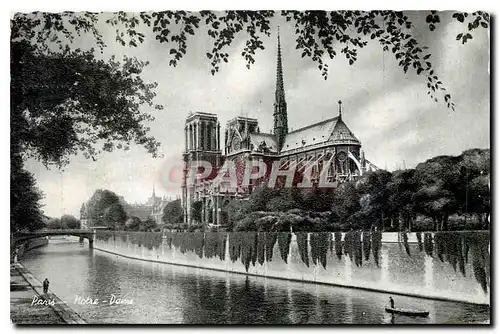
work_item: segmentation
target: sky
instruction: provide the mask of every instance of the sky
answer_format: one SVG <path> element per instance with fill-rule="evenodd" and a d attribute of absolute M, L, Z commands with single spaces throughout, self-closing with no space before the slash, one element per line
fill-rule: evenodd
<path fill-rule="evenodd" d="M 272 125 L 273 102 L 276 79 L 276 27 L 280 27 L 284 82 L 290 131 L 338 115 L 337 100 L 343 100 L 343 120 L 361 142 L 367 159 L 379 167 L 393 170 L 405 166 L 412 169 L 417 164 L 437 155 L 457 155 L 469 148 L 490 148 L 490 116 L 489 35 L 487 29 L 478 29 L 467 44 L 463 45 L 454 39 L 465 27 L 451 20 L 451 13 L 441 13 L 441 24 L 431 33 L 425 23 L 425 13 L 408 12 L 415 25 L 413 33 L 420 43 L 429 47 L 435 71 L 454 99 L 457 108 L 453 112 L 441 101 L 437 103 L 428 97 L 425 78 L 409 71 L 406 75 L 398 65 L 392 53 L 383 52 L 381 47 L 373 42 L 359 52 L 357 62 L 351 67 L 342 55 L 328 61 L 330 77 L 325 81 L 313 61 L 303 59 L 295 47 L 294 28 L 279 17 L 273 20 L 271 37 L 264 39 L 265 50 L 259 51 L 250 70 L 241 55 L 246 36 L 237 36 L 229 51 L 229 63 L 221 65 L 220 71 L 214 77 L 210 73 L 209 61 L 204 55 L 210 48 L 209 40 L 201 31 L 188 41 L 187 54 L 176 68 L 168 66 L 170 45 L 158 43 L 148 34 L 145 43 L 136 48 L 125 48 L 115 43 L 115 30 L 102 22 L 99 27 L 108 45 L 102 57 L 129 55 L 151 62 L 142 74 L 145 82 L 158 82 L 156 103 L 164 105 L 164 110 L 142 109 L 156 117 L 155 121 L 149 124 L 153 136 L 161 143 L 160 158 L 154 159 L 142 147 L 132 146 L 130 151 L 106 152 L 96 156 L 96 161 L 86 159 L 82 156 L 73 156 L 69 165 L 62 172 L 54 168 L 46 169 L 40 162 L 28 160 L 25 167 L 35 175 L 39 187 L 45 195 L 43 209 L 46 215 L 55 217 L 64 214 L 78 215 L 81 205 L 98 189 L 108 189 L 122 196 L 130 203 L 144 203 L 152 193 L 153 183 L 157 196 L 180 196 L 178 185 L 164 184 L 162 175 L 178 163 L 184 148 L 184 123 L 188 113 L 199 111 L 218 114 L 223 131 L 226 121 L 239 115 L 258 118 L 261 131 L 270 132 Z M 74 46 L 85 48 L 93 47 L 91 39 L 83 37 Z"/>

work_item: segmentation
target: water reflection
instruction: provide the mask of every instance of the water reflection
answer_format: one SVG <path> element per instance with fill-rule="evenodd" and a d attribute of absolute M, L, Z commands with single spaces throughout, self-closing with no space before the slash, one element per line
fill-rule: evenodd
<path fill-rule="evenodd" d="M 450 302 L 441 302 L 401 296 L 394 297 L 398 307 L 425 309 L 431 312 L 430 318 L 416 318 L 400 316 L 391 317 L 384 309 L 389 297 L 387 294 L 271 279 L 132 260 L 98 251 L 92 251 L 75 244 L 71 245 L 51 245 L 31 252 L 23 262 L 36 277 L 49 277 L 53 291 L 91 323 L 176 323 L 199 324 L 314 324 L 359 323 L 407 323 L 452 322 L 462 318 L 468 321 L 484 321 L 489 319 L 489 308 Z M 132 296 L 135 305 L 74 305 L 74 298 L 76 294 L 107 299 L 111 294 Z"/>

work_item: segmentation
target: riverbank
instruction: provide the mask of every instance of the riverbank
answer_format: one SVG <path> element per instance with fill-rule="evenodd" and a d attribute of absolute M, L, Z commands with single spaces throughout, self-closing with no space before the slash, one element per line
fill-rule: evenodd
<path fill-rule="evenodd" d="M 97 233 L 94 249 L 138 260 L 170 264 L 271 278 L 328 285 L 438 300 L 483 305 L 490 305 L 489 286 L 489 234 L 481 232 L 463 233 L 369 233 L 262 233 L 244 232 L 222 233 L 168 233 L 162 238 L 161 234 L 133 232 L 107 232 L 101 231 Z"/>
<path fill-rule="evenodd" d="M 68 305 L 49 290 L 49 293 L 44 294 L 42 283 L 37 279 L 19 263 L 15 263 L 10 265 L 11 295 L 11 322 L 17 325 L 42 324 L 85 324 L 86 322 L 73 310 Z M 36 300 L 40 301 L 37 305 Z M 54 305 L 46 305 L 49 303 Z"/>
<path fill-rule="evenodd" d="M 25 242 L 19 245 L 17 245 L 17 255 L 18 259 L 22 257 L 25 252 L 41 247 L 47 246 L 48 244 L 48 239 L 44 237 L 42 238 L 37 238 L 25 241 Z M 15 255 L 16 255 L 15 251 L 16 247 L 13 247 L 13 245 L 11 241 L 10 258 L 11 263 L 16 262 Z"/>

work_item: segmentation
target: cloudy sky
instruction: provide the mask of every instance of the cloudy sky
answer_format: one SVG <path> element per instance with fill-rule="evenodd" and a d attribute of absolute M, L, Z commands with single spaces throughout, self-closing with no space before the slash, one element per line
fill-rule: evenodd
<path fill-rule="evenodd" d="M 134 147 L 130 150 L 101 154 L 96 161 L 87 160 L 82 156 L 75 156 L 63 172 L 54 169 L 48 170 L 36 161 L 27 161 L 27 169 L 34 173 L 40 188 L 45 194 L 44 211 L 48 216 L 58 216 L 64 213 L 77 215 L 81 204 L 89 198 L 96 189 L 109 189 L 124 197 L 129 202 L 144 202 L 151 194 L 154 182 L 157 195 L 175 196 L 180 193 L 177 186 L 167 185 L 162 180 L 166 172 L 180 158 L 184 143 L 184 121 L 189 112 L 201 111 L 218 114 L 222 126 L 231 118 L 241 115 L 258 118 L 262 132 L 269 132 L 272 126 L 272 119 L 276 66 L 276 26 L 280 26 L 285 88 L 288 111 L 289 128 L 295 129 L 337 115 L 337 100 L 343 100 L 343 117 L 346 123 L 363 144 L 367 159 L 379 167 L 394 170 L 405 163 L 408 168 L 437 155 L 457 155 L 469 148 L 490 148 L 490 118 L 489 37 L 486 29 L 479 29 L 465 46 L 454 39 L 466 27 L 451 21 L 451 13 L 441 13 L 441 23 L 433 33 L 425 25 L 425 13 L 409 12 L 416 26 L 413 32 L 422 45 L 428 45 L 436 72 L 451 94 L 457 107 L 454 112 L 446 108 L 443 102 L 435 103 L 427 95 L 425 78 L 412 73 L 405 74 L 398 66 L 392 54 L 383 52 L 379 44 L 371 43 L 359 52 L 358 61 L 352 66 L 342 57 L 329 61 L 329 78 L 325 82 L 316 66 L 309 60 L 302 59 L 294 44 L 293 28 L 279 17 L 273 21 L 273 36 L 264 40 L 266 49 L 258 53 L 255 64 L 248 70 L 240 54 L 244 46 L 244 36 L 238 36 L 230 49 L 229 63 L 222 65 L 219 73 L 212 77 L 205 53 L 210 49 L 208 37 L 200 33 L 188 41 L 188 54 L 176 68 L 168 66 L 170 46 L 157 43 L 152 37 L 136 49 L 124 48 L 115 43 L 114 29 L 103 24 L 99 26 L 109 44 L 103 56 L 127 54 L 151 62 L 144 72 L 144 80 L 158 82 L 156 103 L 164 105 L 163 111 L 144 110 L 155 114 L 156 120 L 150 125 L 152 133 L 162 145 L 163 158 L 154 159 L 141 147 Z M 90 47 L 92 42 L 84 38 L 77 42 L 79 47 Z"/>

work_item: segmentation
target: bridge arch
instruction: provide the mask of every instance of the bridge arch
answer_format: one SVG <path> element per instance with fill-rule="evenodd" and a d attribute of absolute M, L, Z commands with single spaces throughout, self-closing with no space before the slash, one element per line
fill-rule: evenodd
<path fill-rule="evenodd" d="M 85 238 L 89 240 L 89 247 L 92 248 L 93 244 L 95 230 L 81 229 L 62 229 L 60 230 L 48 230 L 28 232 L 19 232 L 14 234 L 11 240 L 11 246 L 16 247 L 25 242 L 29 240 L 43 237 L 52 236 L 68 235 L 72 236 L 76 236 L 81 238 Z"/>

